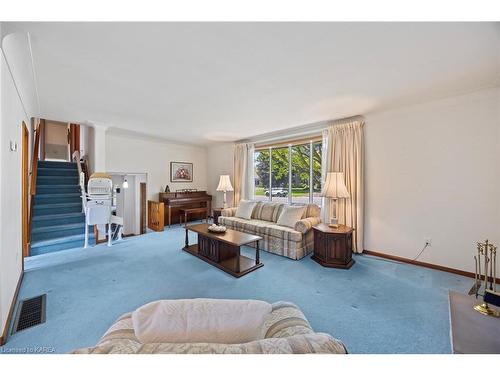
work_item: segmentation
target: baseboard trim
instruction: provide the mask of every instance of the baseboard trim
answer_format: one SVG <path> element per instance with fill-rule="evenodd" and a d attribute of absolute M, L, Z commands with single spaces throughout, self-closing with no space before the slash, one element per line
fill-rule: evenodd
<path fill-rule="evenodd" d="M 11 323 L 19 293 L 22 282 L 24 275 L 24 270 L 22 270 L 19 278 L 17 284 L 16 288 L 11 304 L 7 318 L 7 319 L 3 332 L 1 337 L 0 335 L 0 346 L 3 346 L 7 341 L 8 334 Z"/>
<path fill-rule="evenodd" d="M 388 259 L 405 263 L 419 266 L 438 270 L 472 278 L 475 277 L 474 273 L 452 268 L 434 264 L 410 259 L 383 253 L 367 250 L 363 250 L 363 254 L 365 254 L 382 258 Z"/>

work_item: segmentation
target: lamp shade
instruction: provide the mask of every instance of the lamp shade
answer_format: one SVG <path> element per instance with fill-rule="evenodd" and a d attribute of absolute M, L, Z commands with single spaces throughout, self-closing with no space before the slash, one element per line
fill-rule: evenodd
<path fill-rule="evenodd" d="M 322 188 L 321 196 L 338 199 L 339 198 L 349 198 L 349 194 L 347 190 L 346 186 L 344 182 L 344 176 L 343 172 L 328 172 L 323 189 Z"/>
<path fill-rule="evenodd" d="M 223 192 L 229 191 L 233 191 L 233 188 L 231 184 L 229 175 L 221 175 L 220 178 L 218 186 L 216 190 L 219 191 L 225 191 Z"/>

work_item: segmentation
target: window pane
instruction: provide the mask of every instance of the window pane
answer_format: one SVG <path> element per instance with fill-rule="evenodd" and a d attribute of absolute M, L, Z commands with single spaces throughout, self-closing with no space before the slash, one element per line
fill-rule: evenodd
<path fill-rule="evenodd" d="M 309 203 L 310 187 L 309 181 L 310 179 L 310 143 L 307 144 L 292 146 L 292 203 L 302 203 L 306 204 Z"/>
<path fill-rule="evenodd" d="M 322 148 L 322 142 L 313 143 L 313 199 L 313 203 L 317 204 L 321 207 L 321 199 L 320 195 L 321 191 L 321 170 Z"/>
<path fill-rule="evenodd" d="M 269 188 L 269 150 L 263 150 L 261 151 L 255 151 L 254 157 L 255 187 L 254 199 L 259 200 L 266 200 L 270 199 L 265 195 Z"/>
<path fill-rule="evenodd" d="M 287 147 L 278 148 L 272 149 L 272 200 L 280 202 L 288 202 L 289 171 L 289 148 Z M 269 191 L 266 192 L 269 194 Z"/>

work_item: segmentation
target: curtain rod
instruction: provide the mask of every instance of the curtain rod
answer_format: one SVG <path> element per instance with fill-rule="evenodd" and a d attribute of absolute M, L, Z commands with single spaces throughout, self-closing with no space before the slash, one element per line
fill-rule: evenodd
<path fill-rule="evenodd" d="M 335 125 L 339 125 L 344 123 L 358 120 L 359 121 L 364 121 L 364 117 L 360 115 L 359 115 L 333 120 L 328 120 L 299 126 L 287 129 L 266 133 L 262 135 L 240 140 L 236 141 L 236 144 L 247 143 L 264 144 L 278 140 L 286 142 L 288 140 L 293 140 L 303 136 L 310 136 L 315 134 L 319 134 L 328 126 Z"/>

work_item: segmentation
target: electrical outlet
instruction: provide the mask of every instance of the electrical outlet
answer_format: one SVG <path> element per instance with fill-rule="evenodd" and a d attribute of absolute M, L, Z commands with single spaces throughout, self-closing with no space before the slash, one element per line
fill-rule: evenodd
<path fill-rule="evenodd" d="M 430 238 L 426 238 L 424 239 L 425 241 L 425 245 L 430 246 L 432 246 L 432 239 Z"/>

